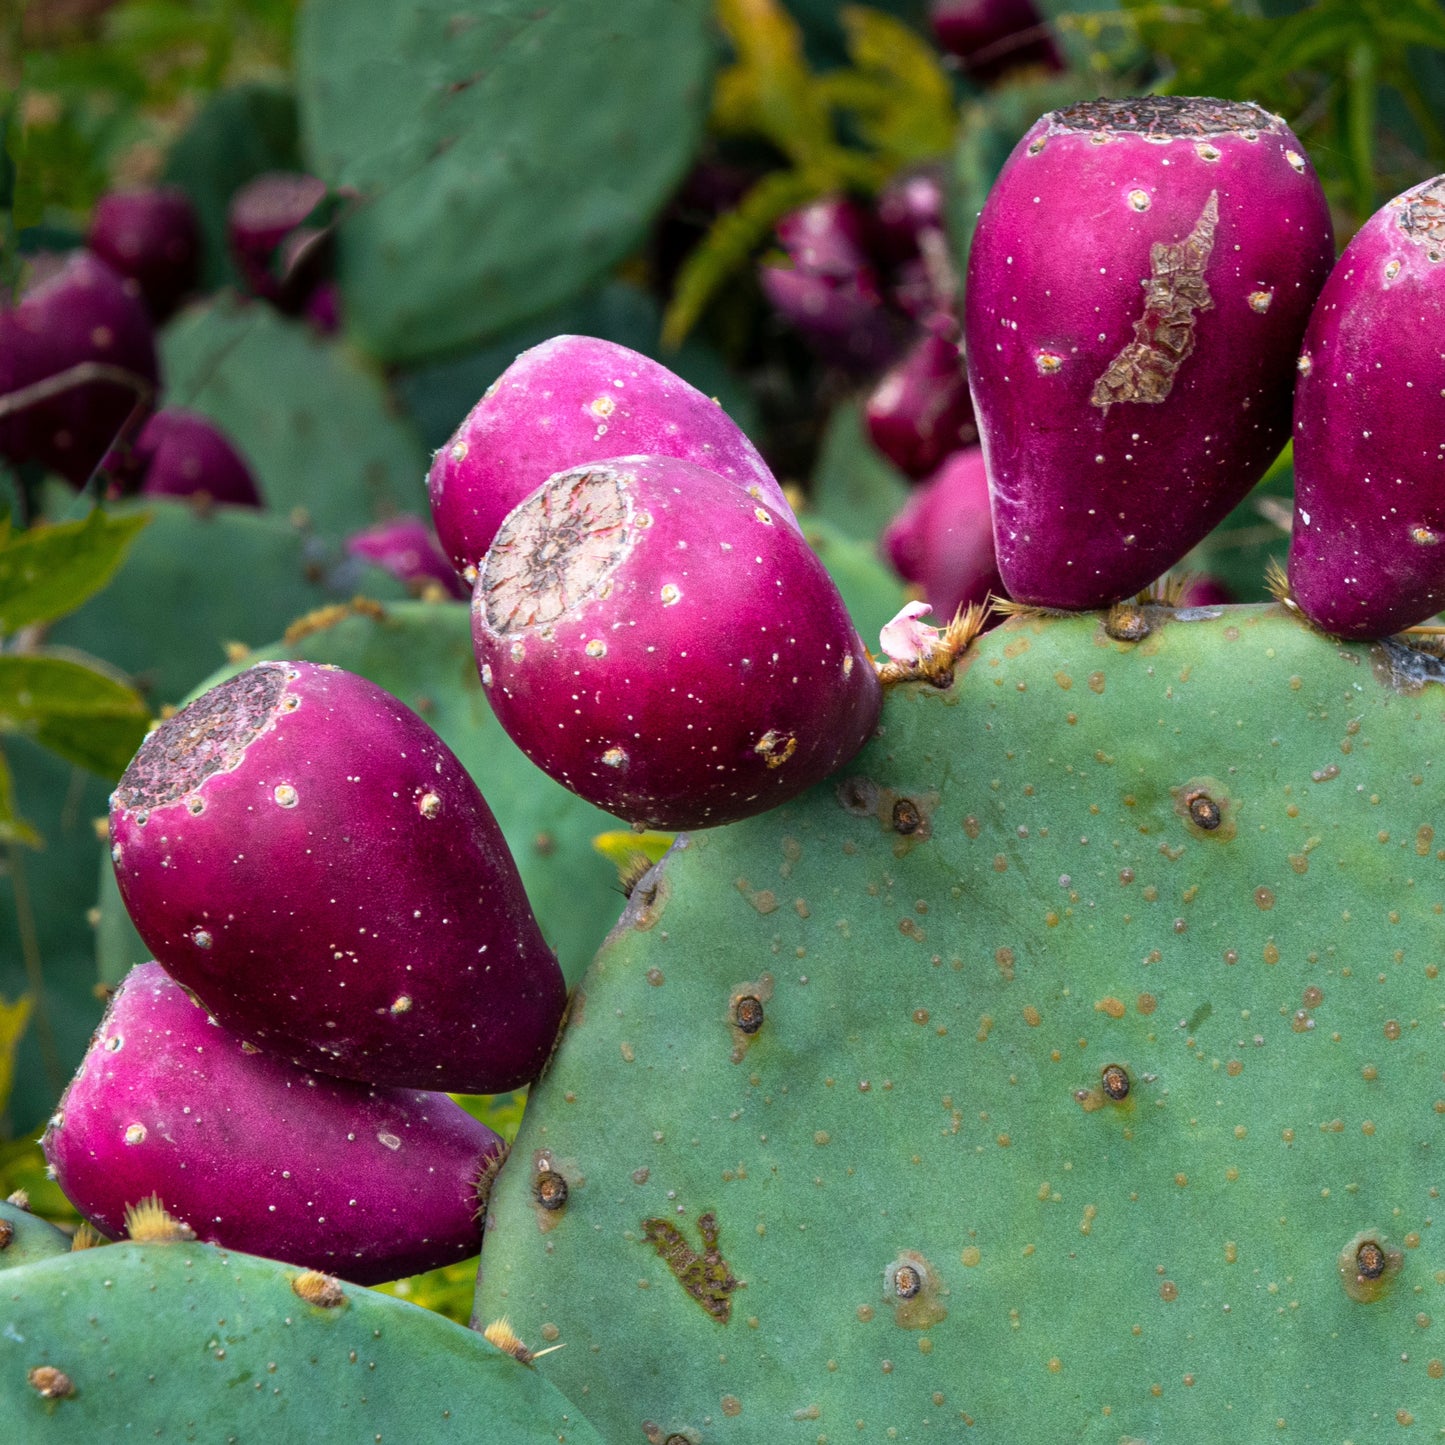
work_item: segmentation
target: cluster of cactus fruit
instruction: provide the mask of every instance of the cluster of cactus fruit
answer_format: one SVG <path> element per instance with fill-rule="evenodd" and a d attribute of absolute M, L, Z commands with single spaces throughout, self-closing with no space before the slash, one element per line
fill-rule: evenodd
<path fill-rule="evenodd" d="M 570 999 L 479 786 L 422 718 L 355 674 L 298 660 L 259 662 L 206 692 L 150 734 L 112 797 L 109 840 L 122 898 L 153 959 L 124 980 L 44 1138 L 59 1183 L 96 1231 L 132 1242 L 67 1255 L 13 1204 L 0 1220 L 0 1248 L 30 1251 L 0 1276 L 0 1390 L 36 1435 L 130 1412 L 146 1425 L 183 1389 L 201 1429 L 266 1419 L 280 1342 L 295 1318 L 333 1374 L 314 1376 L 323 1401 L 363 1409 L 340 1361 L 426 1359 L 427 1396 L 399 1379 L 387 1407 L 409 1438 L 439 1438 L 485 1409 L 518 1439 L 707 1442 L 866 1439 L 1368 1439 L 1445 1413 L 1445 1351 L 1431 1337 L 1445 1263 L 1435 1239 L 1445 850 L 1436 846 L 1434 771 L 1445 669 L 1422 623 L 1444 603 L 1445 176 L 1417 185 L 1371 219 L 1334 266 L 1329 212 L 1304 150 L 1282 121 L 1248 104 L 1145 96 L 1046 114 L 1018 144 L 978 220 L 960 317 L 978 449 L 953 410 L 945 444 L 914 436 L 920 489 L 886 543 L 943 612 L 987 589 L 1014 599 L 992 633 L 975 610 L 933 629 L 914 603 L 869 653 L 766 462 L 716 403 L 641 355 L 588 336 L 560 336 L 517 357 L 436 454 L 428 479 L 435 530 L 470 601 L 478 676 L 503 729 L 554 780 L 637 827 L 685 831 L 632 887 L 625 911 Z M 1298 484 L 1288 581 L 1275 605 L 1187 605 L 1157 582 L 1249 491 L 1293 430 Z M 353 1289 L 477 1252 L 476 1333 Z M 794 286 L 864 295 L 859 255 L 834 268 L 805 216 L 791 232 Z M 534 1085 L 511 1153 L 442 1091 L 489 1092 Z M 185 1289 L 205 1319 L 163 1319 L 124 1343 L 121 1319 Z M 958 342 L 935 306 L 922 333 L 934 367 Z M 170 1351 L 194 1360 L 144 1399 Z"/>

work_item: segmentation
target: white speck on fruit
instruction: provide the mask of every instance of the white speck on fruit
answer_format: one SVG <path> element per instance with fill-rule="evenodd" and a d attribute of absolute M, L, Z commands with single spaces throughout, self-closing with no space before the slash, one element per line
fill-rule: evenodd
<path fill-rule="evenodd" d="M 433 819 L 437 817 L 441 810 L 441 799 L 435 792 L 427 792 L 422 795 L 418 802 L 418 810 L 424 818 Z"/>
<path fill-rule="evenodd" d="M 1263 289 L 1252 292 L 1249 296 L 1248 301 L 1250 306 L 1256 313 L 1263 314 L 1269 310 L 1273 297 L 1273 291 L 1269 289 Z"/>
<path fill-rule="evenodd" d="M 676 603 L 682 595 L 679 588 L 674 584 L 668 583 L 663 586 L 660 595 L 663 606 L 670 606 Z"/>
<path fill-rule="evenodd" d="M 611 415 L 616 408 L 615 398 L 607 394 L 602 394 L 595 398 L 589 405 L 589 409 L 595 417 L 604 418 Z"/>
<path fill-rule="evenodd" d="M 294 786 L 287 784 L 278 784 L 274 790 L 274 797 L 277 804 L 285 808 L 292 808 L 296 806 L 299 800 L 299 796 Z"/>
<path fill-rule="evenodd" d="M 390 1006 L 390 1012 L 394 1015 L 402 1014 L 410 1011 L 413 1003 L 411 996 L 402 993 Z"/>
<path fill-rule="evenodd" d="M 484 687 L 491 687 L 494 680 L 494 676 L 490 664 L 483 663 L 481 670 L 481 680 Z"/>
<path fill-rule="evenodd" d="M 584 649 L 588 657 L 596 659 L 606 655 L 607 649 L 605 641 L 599 638 L 589 639 Z"/>
<path fill-rule="evenodd" d="M 1291 149 L 1284 152 L 1285 158 L 1292 168 L 1298 173 L 1303 174 L 1306 166 L 1304 157 Z"/>
<path fill-rule="evenodd" d="M 400 1148 L 402 1140 L 394 1134 L 387 1132 L 379 1132 L 377 1136 L 378 1140 L 382 1145 L 390 1150 L 394 1151 Z"/>
<path fill-rule="evenodd" d="M 624 748 L 614 745 L 603 752 L 601 761 L 609 767 L 620 768 L 625 766 L 628 760 L 628 756 Z"/>
<path fill-rule="evenodd" d="M 1147 192 L 1142 189 L 1133 189 L 1128 193 L 1127 200 L 1132 209 L 1138 212 L 1144 212 L 1150 209 L 1152 202 Z"/>
<path fill-rule="evenodd" d="M 459 463 L 465 459 L 468 454 L 468 444 L 464 441 L 458 441 L 451 448 L 448 455 L 451 461 Z"/>
<path fill-rule="evenodd" d="M 134 1145 L 144 1142 L 148 1132 L 145 1126 L 139 1123 L 131 1123 L 124 1131 L 124 1142 L 128 1145 Z"/>
<path fill-rule="evenodd" d="M 196 928 L 191 935 L 191 940 L 196 947 L 203 950 L 209 950 L 213 943 L 213 937 L 210 932 L 202 928 Z"/>

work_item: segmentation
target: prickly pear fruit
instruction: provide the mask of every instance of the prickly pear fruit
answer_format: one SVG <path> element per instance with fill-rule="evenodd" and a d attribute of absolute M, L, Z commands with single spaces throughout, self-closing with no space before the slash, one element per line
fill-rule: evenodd
<path fill-rule="evenodd" d="M 198 216 L 185 192 L 173 186 L 110 192 L 96 203 L 86 238 L 87 247 L 121 275 L 135 280 L 157 325 L 171 315 L 199 281 L 201 244 Z"/>
<path fill-rule="evenodd" d="M 918 586 L 938 619 L 946 622 L 960 606 L 984 602 L 989 594 L 1005 595 L 995 558 L 987 478 L 981 448 L 971 447 L 953 454 L 934 477 L 915 492 L 882 535 L 883 552 L 902 578 Z"/>
<path fill-rule="evenodd" d="M 635 454 L 679 457 L 725 477 L 790 525 L 797 525 L 778 484 L 755 447 L 718 404 L 651 359 L 614 343 L 590 336 L 559 335 L 521 354 L 487 391 L 435 457 L 428 478 L 431 507 L 439 538 L 461 574 L 477 568 L 507 514 L 553 474 L 584 463 Z"/>
<path fill-rule="evenodd" d="M 1055 608 L 1094 608 L 1128 596 L 1150 583 L 1215 526 L 1259 478 L 1287 438 L 1295 361 L 1310 309 L 1333 259 L 1331 220 L 1321 188 L 1300 144 L 1283 121 L 1251 104 L 1158 96 L 1081 103 L 1043 116 L 1019 142 L 984 205 L 972 246 L 966 290 L 965 334 L 971 390 L 991 481 L 999 566 L 1012 597 Z"/>
<path fill-rule="evenodd" d="M 219 503 L 261 508 L 263 501 L 254 478 L 232 441 L 207 417 L 177 408 L 164 408 L 148 418 L 126 456 L 106 463 L 123 490 L 137 490 L 144 495 L 203 498 Z"/>
<path fill-rule="evenodd" d="M 1379 638 L 1423 620 L 1445 607 L 1445 372 L 1441 360 L 1445 321 L 1445 174 L 1398 195 L 1372 217 L 1350 242 L 1319 296 L 1300 355 L 1294 414 L 1295 501 L 1288 567 L 1290 585 L 1301 610 L 1318 628 L 1340 637 Z"/>
<path fill-rule="evenodd" d="M 998 80 L 1012 69 L 1037 68 L 1057 73 L 1066 66 L 1048 25 L 1032 0 L 933 0 L 929 17 L 935 38 L 943 51 L 959 58 L 967 75 L 984 85 Z"/>
<path fill-rule="evenodd" d="M 201 1239 L 372 1284 L 452 1263 L 480 1250 L 479 1207 L 506 1150 L 501 1138 L 442 1093 L 367 1085 L 316 1074 L 256 1048 L 217 1023 L 154 961 L 134 968 L 123 981 L 43 1138 L 44 1149 L 62 1190 L 82 1214 L 111 1238 L 126 1234 L 126 1211 L 153 1194 Z"/>
<path fill-rule="evenodd" d="M 928 477 L 953 453 L 978 441 L 964 364 L 957 343 L 947 335 L 925 331 L 901 361 L 885 374 L 864 405 L 865 421 L 873 444 L 907 475 L 917 480 Z"/>
<path fill-rule="evenodd" d="M 95 255 L 81 249 L 39 272 L 16 306 L 0 308 L 0 454 L 13 462 L 37 461 L 79 486 L 85 483 L 135 409 L 148 408 L 158 385 L 159 370 L 151 321 L 134 282 L 125 280 Z"/>
<path fill-rule="evenodd" d="M 434 585 L 454 598 L 465 599 L 469 593 L 425 523 L 416 516 L 401 516 L 352 535 L 345 541 L 348 553 L 380 567 L 399 579 L 418 595 Z"/>
<path fill-rule="evenodd" d="M 563 977 L 536 924 L 509 851 L 482 795 L 450 750 L 420 718 L 373 683 L 340 669 L 298 661 L 260 663 L 207 691 L 148 736 L 111 798 L 110 834 L 117 879 L 129 913 L 152 955 L 230 1030 L 303 1066 L 367 1082 L 484 1093 L 511 1089 L 536 1077 L 553 1041 L 565 999 Z"/>
<path fill-rule="evenodd" d="M 285 310 L 299 309 L 320 278 L 313 244 L 318 234 L 302 225 L 327 195 L 326 183 L 313 176 L 294 172 L 268 172 L 253 179 L 233 195 L 227 213 L 227 233 L 230 252 L 248 288 L 254 295 L 270 301 Z"/>
<path fill-rule="evenodd" d="M 733 483 L 677 458 L 636 456 L 574 468 L 552 478 L 507 518 L 487 555 L 473 598 L 474 641 L 484 685 L 502 726 L 534 763 L 581 797 L 632 822 L 670 829 L 710 826 L 761 812 L 821 779 L 850 758 L 871 734 L 881 701 L 878 679 L 832 581 L 802 537 Z"/>

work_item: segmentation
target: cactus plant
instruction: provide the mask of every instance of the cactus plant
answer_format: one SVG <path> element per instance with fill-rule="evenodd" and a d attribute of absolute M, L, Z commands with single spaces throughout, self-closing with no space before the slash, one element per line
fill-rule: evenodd
<path fill-rule="evenodd" d="M 30 1212 L 29 1208 L 11 1199 L 0 1202 L 0 1272 L 70 1252 L 71 1238 L 52 1224 Z"/>
<path fill-rule="evenodd" d="M 551 1069 L 536 1090 L 489 1208 L 475 1318 L 507 1313 L 524 1338 L 554 1324 L 572 1347 L 537 1364 L 612 1439 L 813 1440 L 850 1436 L 995 1440 L 1262 1439 L 1282 1429 L 1365 1441 L 1438 1416 L 1439 1352 L 1429 1344 L 1445 1259 L 1434 1233 L 1440 1027 L 1445 1018 L 1436 946 L 1445 880 L 1428 760 L 1438 751 L 1440 661 L 1396 644 L 1337 646 L 1267 605 L 1182 611 L 1140 608 L 1139 642 L 1115 641 L 1102 617 L 1016 618 L 976 641 L 947 687 L 906 682 L 888 693 L 880 736 L 837 777 L 764 817 L 690 836 L 635 890 L 626 914 L 583 981 Z M 1368 1244 L 1402 1255 L 1370 1292 Z M 543 1208 L 553 1174 L 566 1183 L 565 1207 Z"/>
<path fill-rule="evenodd" d="M 173 1242 L 123 1243 L 5 1270 L 0 1296 L 0 1407 L 16 1438 L 37 1442 L 104 1438 L 118 1429 L 148 1435 L 183 1431 L 198 1439 L 300 1437 L 330 1445 L 380 1434 L 384 1440 L 475 1440 L 479 1428 L 510 1445 L 604 1445 L 583 1414 L 536 1371 L 477 1334 L 417 1307 L 364 1288 L 348 1287 L 329 1276 L 179 1238 Z"/>
<path fill-rule="evenodd" d="M 1423 621 L 1445 606 L 1445 493 L 1440 485 L 1445 458 L 1445 386 L 1441 386 L 1440 336 L 1445 329 L 1445 174 L 1397 196 L 1373 216 L 1348 245 L 1315 305 L 1300 357 L 1294 412 L 1296 489 L 1288 568 L 1293 596 L 1307 617 L 1328 633 L 1374 639 Z"/>

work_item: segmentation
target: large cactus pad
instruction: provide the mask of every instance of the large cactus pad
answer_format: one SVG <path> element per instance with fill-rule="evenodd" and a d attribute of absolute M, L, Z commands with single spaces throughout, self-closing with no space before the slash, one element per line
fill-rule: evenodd
<path fill-rule="evenodd" d="M 889 696 L 879 737 L 840 776 L 774 813 L 682 842 L 645 881 L 580 987 L 562 1043 L 493 1194 L 476 1307 L 481 1321 L 508 1313 L 524 1338 L 559 1335 L 568 1348 L 537 1363 L 613 1442 L 902 1441 L 1376 1440 L 1445 1418 L 1445 1246 L 1433 1226 L 1442 1178 L 1445 856 L 1439 751 L 1445 736 L 1445 668 L 1422 652 L 1330 643 L 1275 605 L 1180 612 L 1144 608 L 1142 641 L 1115 640 L 1099 617 L 1015 619 L 974 645 L 949 688 L 906 683 Z"/>

